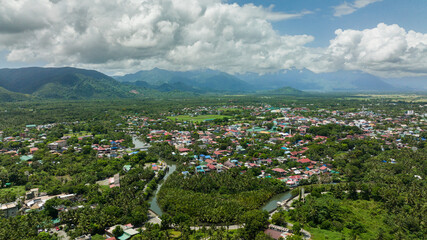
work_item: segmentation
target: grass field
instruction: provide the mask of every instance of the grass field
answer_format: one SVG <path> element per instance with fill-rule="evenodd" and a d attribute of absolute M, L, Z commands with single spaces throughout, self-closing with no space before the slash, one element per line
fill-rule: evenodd
<path fill-rule="evenodd" d="M 226 117 L 230 117 L 231 116 L 221 115 L 200 115 L 196 116 L 184 115 L 179 115 L 181 116 L 167 117 L 170 119 L 180 121 L 185 121 L 200 122 L 208 120 L 221 119 Z"/>
<path fill-rule="evenodd" d="M 349 216 L 352 219 L 354 219 L 361 223 L 365 230 L 366 231 L 359 235 L 360 239 L 376 239 L 376 238 L 382 229 L 388 229 L 384 222 L 385 217 L 386 219 L 386 214 L 382 208 L 380 207 L 380 203 L 372 201 L 360 200 L 353 201 L 351 200 L 341 200 L 342 205 L 346 207 L 350 211 Z M 302 228 L 311 233 L 313 240 L 332 240 L 351 239 L 352 237 L 351 230 L 345 227 L 342 232 L 340 232 L 311 227 L 307 225 Z M 287 221 L 291 222 L 289 216 L 286 216 Z"/>
<path fill-rule="evenodd" d="M 170 229 L 169 231 L 168 229 L 169 235 L 171 238 L 180 238 L 181 236 L 181 232 L 174 230 Z"/>
<path fill-rule="evenodd" d="M 342 233 L 338 232 L 331 231 L 318 228 L 313 228 L 307 227 L 306 230 L 312 235 L 312 239 L 315 240 L 342 240 L 344 235 Z"/>

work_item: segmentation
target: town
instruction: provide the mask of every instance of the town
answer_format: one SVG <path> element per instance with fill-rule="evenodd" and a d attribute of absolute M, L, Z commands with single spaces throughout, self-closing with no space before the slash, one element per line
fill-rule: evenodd
<path fill-rule="evenodd" d="M 43 212 L 50 221 L 40 225 L 38 233 L 70 239 L 135 239 L 143 233 L 153 231 L 153 225 L 160 224 L 163 229 L 173 228 L 183 238 L 185 229 L 179 221 L 165 220 L 165 214 L 143 204 L 155 197 L 160 187 L 170 174 L 176 174 L 185 179 L 210 175 L 218 176 L 233 172 L 243 175 L 251 174 L 259 181 L 272 181 L 279 183 L 281 192 L 296 190 L 301 191 L 301 187 L 313 185 L 331 185 L 348 182 L 358 178 L 361 172 L 352 165 L 345 162 L 342 152 L 353 153 L 363 141 L 369 141 L 378 152 L 405 149 L 416 151 L 426 146 L 426 105 L 405 105 L 397 111 L 386 111 L 374 103 L 362 103 L 350 109 L 336 104 L 336 108 L 291 103 L 274 105 L 270 104 L 244 105 L 198 106 L 188 107 L 157 113 L 157 117 L 140 114 L 127 114 L 111 119 L 105 119 L 108 125 L 84 121 L 62 122 L 39 125 L 29 122 L 22 128 L 13 132 L 7 129 L 0 131 L 0 155 L 3 163 L 0 172 L 1 188 L 0 197 L 2 216 L 7 218 Z M 299 195 L 295 195 L 274 202 L 270 211 L 270 223 L 265 229 L 265 234 L 276 239 L 302 234 L 302 238 L 310 238 L 310 232 L 290 228 L 291 224 L 273 220 L 276 212 L 295 208 L 286 202 Z M 81 212 L 102 214 L 106 208 L 115 218 L 104 221 L 102 225 L 91 223 L 85 227 L 80 220 L 72 219 L 75 212 Z M 141 199 L 123 209 L 117 205 L 108 205 L 105 200 L 116 201 L 111 194 L 139 194 Z M 274 192 L 256 200 L 255 208 L 265 206 Z M 160 190 L 159 198 L 160 207 L 165 211 L 167 192 Z M 245 224 L 231 218 L 229 224 L 241 229 Z M 189 232 L 198 230 L 201 223 L 193 222 Z M 396 159 L 382 159 L 383 164 L 396 164 Z M 391 101 L 386 108 L 397 108 L 398 104 Z M 131 217 L 121 218 L 116 214 L 127 214 Z M 213 220 L 219 226 L 224 225 L 221 221 Z M 421 180 L 424 176 L 420 174 L 415 176 Z M 133 190 L 123 190 L 132 186 Z"/>

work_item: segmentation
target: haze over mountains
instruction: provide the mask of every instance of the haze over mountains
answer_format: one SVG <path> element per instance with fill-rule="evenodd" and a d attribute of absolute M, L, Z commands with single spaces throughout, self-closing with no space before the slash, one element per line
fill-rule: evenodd
<path fill-rule="evenodd" d="M 169 71 L 156 68 L 148 71 L 140 71 L 133 74 L 129 74 L 115 77 L 118 81 L 141 86 L 145 86 L 155 88 L 161 91 L 172 89 L 183 91 L 203 92 L 247 92 L 256 90 L 256 87 L 232 75 L 223 72 L 211 70 L 188 71 L 184 72 L 179 72 Z"/>
<path fill-rule="evenodd" d="M 317 74 L 307 70 L 296 70 L 260 75 L 255 73 L 251 73 L 231 75 L 223 72 L 212 70 L 202 70 L 181 72 L 169 71 L 156 68 L 150 70 L 140 71 L 133 74 L 113 77 L 120 81 L 131 83 L 136 85 L 157 86 L 175 84 L 200 91 L 222 91 L 241 92 L 278 89 L 284 87 L 291 87 L 299 90 L 323 92 L 340 91 L 401 91 L 427 90 L 427 86 L 420 86 L 423 78 L 417 79 L 411 77 L 412 81 L 401 81 L 398 79 L 382 79 L 373 75 L 357 71 L 343 71 Z"/>
<path fill-rule="evenodd" d="M 159 96 L 165 93 L 205 94 L 210 93 L 217 94 L 228 93 L 300 95 L 307 91 L 321 92 L 346 91 L 375 91 L 379 92 L 396 91 L 426 91 L 427 87 L 419 84 L 424 78 L 412 78 L 405 81 L 391 80 L 386 80 L 361 72 L 340 72 L 316 74 L 307 70 L 300 71 L 296 70 L 278 73 L 261 75 L 248 73 L 248 74 L 231 75 L 223 72 L 212 70 L 203 70 L 180 72 L 163 70 L 156 68 L 122 76 L 111 77 L 97 71 L 67 67 L 61 68 L 51 68 L 29 67 L 31 68 L 7 69 L 0 69 L 0 100 L 12 101 L 28 99 L 32 97 L 57 99 L 126 98 L 142 96 Z"/>

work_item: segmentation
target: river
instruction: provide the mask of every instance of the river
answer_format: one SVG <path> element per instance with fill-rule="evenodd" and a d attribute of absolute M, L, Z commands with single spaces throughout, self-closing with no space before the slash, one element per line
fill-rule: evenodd
<path fill-rule="evenodd" d="M 176 171 L 176 166 L 173 162 L 167 161 L 166 162 L 169 167 L 169 169 L 163 179 L 158 186 L 154 194 L 149 200 L 150 206 L 150 210 L 151 210 L 160 216 L 162 216 L 163 213 L 157 201 L 157 194 L 161 187 L 164 181 L 175 171 Z M 286 191 L 288 192 L 281 193 L 276 195 L 267 202 L 262 208 L 262 210 L 266 210 L 266 211 L 270 212 L 276 209 L 277 207 L 277 202 L 280 202 L 288 199 L 292 197 L 291 192 L 292 191 Z M 133 143 L 135 144 L 135 148 L 141 148 L 144 144 L 144 143 L 140 141 L 137 137 L 133 137 Z"/>
<path fill-rule="evenodd" d="M 276 195 L 269 200 L 262 208 L 262 210 L 266 210 L 266 211 L 270 212 L 274 210 L 278 207 L 277 204 L 277 202 L 281 202 L 288 199 L 292 197 L 291 192 L 292 191 L 286 191 L 288 192 L 281 193 Z"/>
<path fill-rule="evenodd" d="M 157 201 L 157 195 L 162 185 L 167 178 L 175 171 L 176 171 L 176 164 L 170 161 L 165 161 L 169 168 L 163 179 L 162 179 L 158 185 L 156 190 L 153 196 L 149 198 L 150 207 L 150 211 L 151 210 L 157 214 L 157 215 L 162 216 L 163 213 Z M 138 139 L 138 138 L 134 136 L 133 138 L 133 142 L 135 146 L 136 149 L 140 148 L 145 144 Z"/>
<path fill-rule="evenodd" d="M 161 182 L 158 185 L 156 190 L 154 194 L 149 200 L 150 206 L 150 210 L 151 210 L 157 214 L 157 215 L 162 216 L 163 213 L 157 201 L 157 195 L 164 181 L 175 171 L 176 171 L 176 166 L 175 164 L 171 164 L 169 161 L 165 162 L 168 164 L 169 169 L 168 171 Z"/>

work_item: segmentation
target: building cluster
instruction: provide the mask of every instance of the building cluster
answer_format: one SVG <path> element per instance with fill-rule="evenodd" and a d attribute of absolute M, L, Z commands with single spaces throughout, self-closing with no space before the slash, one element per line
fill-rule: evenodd
<path fill-rule="evenodd" d="M 319 181 L 329 181 L 340 174 L 331 164 L 333 155 L 314 160 L 310 156 L 310 149 L 318 145 L 326 144 L 330 141 L 338 142 L 347 140 L 372 139 L 383 141 L 384 146 L 395 148 L 416 148 L 416 144 L 425 141 L 426 114 L 408 110 L 400 115 L 393 115 L 380 111 L 375 112 L 364 108 L 356 111 L 318 109 L 314 110 L 308 107 L 284 107 L 276 108 L 269 105 L 240 107 L 236 106 L 225 106 L 219 109 L 212 107 L 185 108 L 179 111 L 162 115 L 157 119 L 138 116 L 123 116 L 124 122 L 116 125 L 117 130 L 132 136 L 135 144 L 133 148 L 125 146 L 125 139 L 102 139 L 94 143 L 95 136 L 87 133 L 72 133 L 53 140 L 47 132 L 57 124 L 39 125 L 28 124 L 17 136 L 5 136 L 4 132 L 0 130 L 0 154 L 14 156 L 22 163 L 32 164 L 34 160 L 43 163 L 41 159 L 36 157 L 40 150 L 60 155 L 67 151 L 81 152 L 90 151 L 100 158 L 122 158 L 134 155 L 142 151 L 148 151 L 151 146 L 158 143 L 172 146 L 173 153 L 183 164 L 183 170 L 179 172 L 184 175 L 219 173 L 236 168 L 243 173 L 250 171 L 260 178 L 276 179 L 291 187 L 296 187 L 314 180 Z M 55 198 L 81 201 L 75 194 L 48 195 L 36 189 L 31 189 L 25 195 L 14 202 L 0 204 L 0 210 L 3 217 L 12 217 L 33 210 L 41 210 L 49 199 Z M 311 128 L 332 125 L 357 127 L 357 132 L 350 131 L 338 138 L 311 133 Z M 232 120 L 219 123 L 209 119 L 197 121 L 175 121 L 174 117 L 184 115 L 190 117 L 209 115 L 219 115 L 225 112 L 240 115 L 238 119 L 228 116 Z M 288 229 L 270 225 L 266 232 L 270 235 L 285 237 L 292 233 Z M 98 183 L 111 187 L 120 187 L 120 176 L 118 173 Z M 138 233 L 131 225 L 120 225 L 125 231 L 118 239 L 128 239 Z M 150 163 L 146 166 L 156 172 L 167 168 L 165 162 L 160 161 L 156 163 Z M 131 170 L 132 165 L 128 164 L 122 166 L 124 175 Z M 1 182 L 0 188 L 11 187 L 11 183 Z M 107 235 L 111 237 L 114 226 L 107 230 Z M 64 207 L 57 211 L 66 211 L 71 210 Z M 90 141 L 89 145 L 84 143 Z"/>

